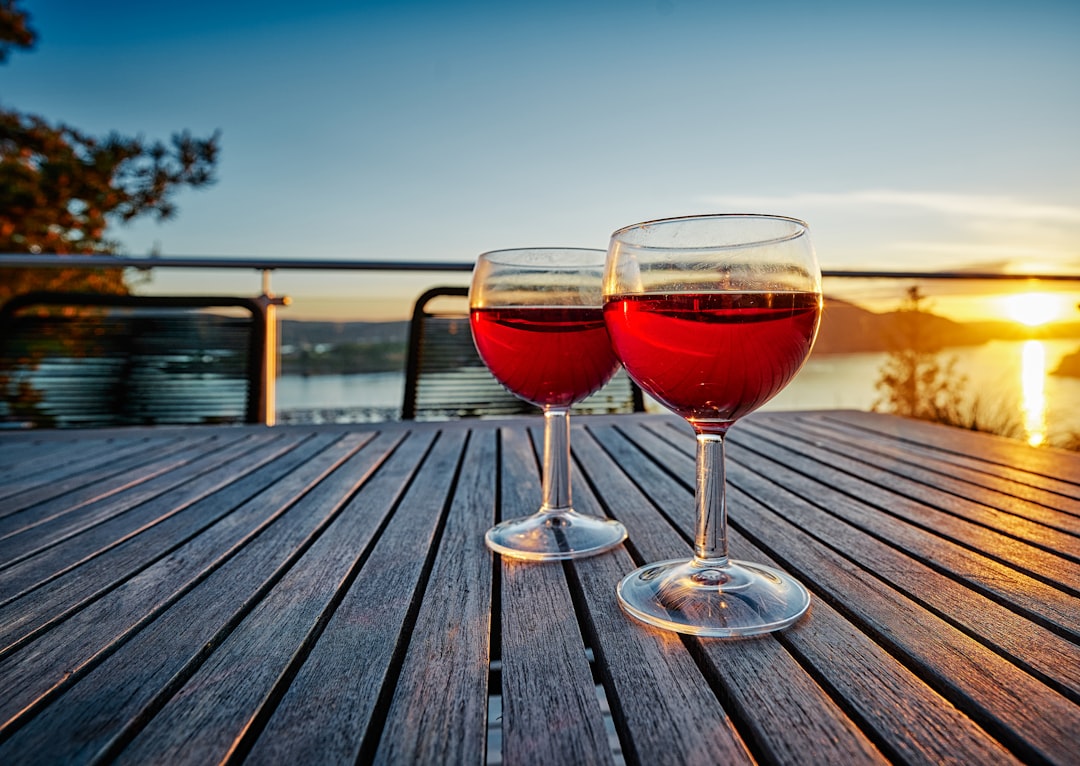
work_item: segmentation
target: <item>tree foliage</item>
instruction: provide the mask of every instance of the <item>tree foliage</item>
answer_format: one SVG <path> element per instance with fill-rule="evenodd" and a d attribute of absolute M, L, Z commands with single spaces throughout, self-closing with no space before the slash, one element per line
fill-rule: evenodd
<path fill-rule="evenodd" d="M 22 113 L 0 104 L 0 253 L 110 254 L 120 246 L 106 235 L 111 224 L 150 215 L 162 221 L 176 214 L 175 195 L 183 187 L 199 188 L 213 183 L 220 136 L 217 132 L 207 138 L 196 138 L 186 131 L 175 134 L 168 143 L 113 133 L 99 139 L 62 123 L 52 123 L 39 116 Z M 110 292 L 126 292 L 122 273 L 117 270 L 49 269 L 0 269 L 0 304 L 16 293 L 31 289 L 86 289 Z M 37 39 L 25 12 L 16 7 L 16 0 L 0 0 L 0 63 L 5 62 L 13 49 L 31 49 Z"/>
<path fill-rule="evenodd" d="M 893 347 L 879 371 L 875 386 L 879 395 L 872 409 L 1023 440 L 1027 434 L 1020 411 L 1013 403 L 992 395 L 973 396 L 965 405 L 964 389 L 967 383 L 966 377 L 956 372 L 957 357 L 941 358 L 942 345 L 927 319 L 926 298 L 917 287 L 911 287 L 899 309 L 900 318 L 892 342 Z M 1067 430 L 1054 434 L 1043 443 L 1071 450 L 1080 450 L 1080 433 Z"/>
<path fill-rule="evenodd" d="M 929 330 L 925 305 L 926 299 L 916 285 L 908 289 L 906 297 L 899 308 L 895 334 L 891 341 L 892 348 L 880 370 L 874 386 L 879 395 L 872 409 L 936 422 L 955 423 L 961 420 L 962 390 L 966 379 L 955 372 L 956 357 L 945 360 L 940 359 L 941 344 L 936 335 Z"/>
<path fill-rule="evenodd" d="M 21 48 L 26 49 L 32 47 L 36 39 L 36 32 L 29 27 L 27 14 L 15 8 L 15 0 L 0 0 L 0 63 L 5 63 L 13 48 Z"/>

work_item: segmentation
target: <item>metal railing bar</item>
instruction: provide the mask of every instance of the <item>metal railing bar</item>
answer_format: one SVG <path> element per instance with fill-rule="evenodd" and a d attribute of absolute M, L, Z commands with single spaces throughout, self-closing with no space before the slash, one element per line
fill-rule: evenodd
<path fill-rule="evenodd" d="M 822 270 L 822 276 L 828 278 L 905 279 L 920 279 L 965 280 L 978 281 L 982 280 L 1013 281 L 1073 281 L 1080 282 L 1080 274 L 1024 274 L 989 272 L 953 272 L 937 271 L 933 272 L 911 271 L 867 271 L 845 270 Z"/>
<path fill-rule="evenodd" d="M 261 258 L 198 256 L 138 257 L 103 255 L 0 254 L 0 267 L 70 267 L 147 269 L 162 268 L 202 268 L 272 270 L 348 270 L 371 271 L 434 271 L 471 272 L 473 262 L 431 261 L 382 261 L 293 258 Z"/>
<path fill-rule="evenodd" d="M 291 258 L 266 258 L 226 256 L 154 256 L 142 257 L 103 255 L 11 254 L 0 254 L 0 267 L 73 267 L 146 269 L 163 268 L 202 268 L 270 270 L 336 270 L 421 272 L 425 271 L 470 272 L 474 262 L 458 261 L 398 261 Z M 865 270 L 823 269 L 822 277 L 829 278 L 874 279 L 980 280 L 1003 281 L 1068 281 L 1080 282 L 1080 274 L 972 272 L 961 271 Z"/>

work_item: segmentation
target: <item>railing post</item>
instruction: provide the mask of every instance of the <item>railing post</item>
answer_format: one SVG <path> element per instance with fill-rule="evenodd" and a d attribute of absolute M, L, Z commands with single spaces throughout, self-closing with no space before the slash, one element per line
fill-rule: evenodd
<path fill-rule="evenodd" d="M 261 401 L 261 420 L 265 425 L 272 426 L 276 421 L 276 384 L 279 362 L 279 350 L 278 327 L 276 316 L 276 307 L 288 305 L 291 300 L 286 296 L 274 297 L 271 287 L 272 268 L 262 269 L 262 292 L 258 300 L 263 309 L 265 324 L 265 336 L 263 382 Z"/>

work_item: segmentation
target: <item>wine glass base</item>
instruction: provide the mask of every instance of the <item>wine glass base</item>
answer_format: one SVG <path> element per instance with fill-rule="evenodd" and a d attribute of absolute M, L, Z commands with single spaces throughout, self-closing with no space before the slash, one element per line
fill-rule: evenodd
<path fill-rule="evenodd" d="M 750 636 L 779 630 L 797 621 L 809 609 L 810 597 L 805 587 L 795 579 L 771 567 L 742 561 L 729 561 L 726 567 L 711 567 L 692 560 L 672 560 L 647 565 L 626 576 L 616 588 L 620 605 L 630 616 L 646 623 L 675 632 L 714 637 Z"/>
<path fill-rule="evenodd" d="M 508 557 L 536 561 L 562 560 L 586 557 L 606 551 L 621 544 L 628 536 L 625 527 L 617 521 L 580 514 L 569 510 L 540 511 L 530 516 L 512 519 L 499 523 L 487 531 L 485 538 L 486 544 L 492 550 Z"/>

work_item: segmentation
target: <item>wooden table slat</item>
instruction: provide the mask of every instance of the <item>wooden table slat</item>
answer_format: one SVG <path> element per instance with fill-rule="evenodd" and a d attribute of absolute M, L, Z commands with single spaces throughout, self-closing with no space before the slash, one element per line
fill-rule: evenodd
<path fill-rule="evenodd" d="M 0 647 L 7 647 L 46 625 L 91 602 L 188 541 L 276 481 L 282 475 L 338 439 L 328 434 L 305 439 L 298 435 L 290 439 L 279 439 L 245 454 L 200 477 L 198 490 L 182 486 L 155 498 L 130 511 L 42 551 L 0 571 L 0 587 L 12 596 L 0 608 Z M 190 566 L 195 559 L 187 556 L 183 562 Z"/>
<path fill-rule="evenodd" d="M 155 756 L 176 764 L 218 762 L 236 749 L 247 748 L 246 737 L 256 732 L 262 710 L 273 703 L 276 686 L 292 679 L 307 649 L 317 640 L 322 624 L 336 605 L 339 590 L 350 582 L 367 538 L 379 528 L 353 506 L 335 514 L 306 551 L 222 642 L 220 648 L 194 671 L 189 679 L 119 755 L 118 763 L 140 764 Z M 397 611 L 388 600 L 396 594 L 407 608 L 438 521 L 444 487 L 460 455 L 464 433 L 440 439 L 416 476 L 415 482 L 378 540 L 373 556 L 388 548 L 391 553 L 379 567 L 400 590 L 386 593 L 379 606 L 384 618 Z M 340 471 L 340 487 L 322 502 L 326 507 L 343 506 L 360 479 L 352 471 Z M 350 655 L 366 653 L 362 634 L 356 636 Z M 232 704 L 226 710 L 212 703 L 218 696 L 228 693 Z M 244 676 L 243 691 L 236 689 L 235 676 Z M 330 486 L 325 480 L 318 489 Z"/>
<path fill-rule="evenodd" d="M 925 467 L 927 461 L 919 461 L 918 453 L 906 455 L 900 447 L 879 442 L 853 441 L 838 445 L 830 441 L 814 441 L 811 446 L 805 437 L 821 432 L 793 423 L 786 427 L 782 436 L 784 442 L 823 451 L 831 465 L 855 472 L 865 472 L 868 468 L 887 474 L 892 481 L 902 483 L 897 489 L 919 499 L 931 496 L 951 495 L 994 509 L 1015 518 L 1004 517 L 1000 519 L 982 512 L 976 514 L 987 525 L 999 525 L 1017 534 L 1027 529 L 1032 536 L 1054 533 L 1044 531 L 1044 527 L 1076 537 L 1080 531 L 1080 502 L 1066 496 L 1032 488 L 1027 485 L 999 480 L 992 474 L 970 471 L 951 465 L 935 464 L 934 469 Z M 1050 547 L 1061 547 L 1061 540 L 1072 542 L 1068 537 L 1059 537 L 1045 543 Z M 760 428 L 751 422 L 745 427 L 749 430 Z"/>
<path fill-rule="evenodd" d="M 579 511 L 615 516 L 630 529 L 627 545 L 592 558 L 549 564 L 515 562 L 489 553 L 482 534 L 495 519 L 531 513 L 539 506 L 541 418 L 333 426 L 148 427 L 0 433 L 0 764 L 227 763 L 708 764 L 1075 764 L 1080 717 L 1080 455 L 871 412 L 759 412 L 732 429 L 728 446 L 731 554 L 790 570 L 815 596 L 809 615 L 785 631 L 750 639 L 720 640 L 681 636 L 644 626 L 621 612 L 615 583 L 639 563 L 689 555 L 694 528 L 695 439 L 685 421 L 658 415 L 574 416 L 572 434 L 574 499 Z"/>
<path fill-rule="evenodd" d="M 104 496 L 95 495 L 86 502 L 81 502 L 69 512 L 52 513 L 53 503 L 47 503 L 50 509 L 40 523 L 27 525 L 9 533 L 3 541 L 8 552 L 5 560 L 12 563 L 33 555 L 124 514 L 182 485 L 189 490 L 198 485 L 202 476 L 218 467 L 221 460 L 227 461 L 249 450 L 265 437 L 254 435 L 246 439 L 215 444 L 211 450 L 203 449 L 206 454 L 178 453 L 166 464 L 157 464 L 137 481 L 126 487 L 117 487 Z"/>
<path fill-rule="evenodd" d="M 746 653 L 742 648 L 752 642 L 704 643 L 703 651 L 710 662 L 711 673 L 715 674 L 735 706 L 745 712 L 743 718 L 751 736 L 771 759 L 789 762 L 801 755 L 817 762 L 874 762 L 881 758 L 874 746 L 854 724 L 836 713 L 836 703 L 801 667 L 770 635 L 753 640 L 754 650 Z M 631 538 L 647 561 L 687 556 L 686 539 L 693 535 L 692 500 L 690 486 L 683 486 L 684 496 L 679 504 L 684 510 L 683 541 L 677 546 L 658 548 L 649 529 Z M 633 475 L 644 475 L 649 469 L 642 452 L 622 451 L 620 455 L 622 469 Z M 671 481 L 671 477 L 654 474 L 650 479 L 650 489 Z M 662 529 L 664 521 L 657 517 L 651 526 Z M 680 490 L 672 485 L 670 494 L 677 497 Z M 600 470 L 593 475 L 606 476 L 607 472 Z M 769 702 L 764 710 L 760 709 L 766 698 Z M 769 561 L 759 555 L 755 560 Z"/>
<path fill-rule="evenodd" d="M 511 764 L 531 761 L 575 763 L 613 763 L 602 716 L 569 588 L 561 566 L 502 560 L 501 604 L 502 693 L 504 718 L 502 742 L 504 759 Z M 518 481 L 501 483 L 500 520 L 531 514 L 540 507 L 540 495 L 536 453 L 527 431 L 503 429 L 500 434 L 502 472 L 518 477 Z"/>
<path fill-rule="evenodd" d="M 1019 441 L 991 434 L 956 428 L 920 420 L 852 410 L 824 411 L 816 416 L 826 421 L 836 420 L 861 427 L 875 437 L 888 436 L 900 444 L 931 447 L 936 450 L 966 457 L 977 455 L 981 462 L 1003 468 L 1029 472 L 1080 490 L 1080 453 L 1047 448 L 1034 449 Z"/>
<path fill-rule="evenodd" d="M 1030 501 L 1054 509 L 1065 510 L 1074 515 L 1080 513 L 1080 475 L 1072 482 L 1049 478 L 1039 474 L 938 449 L 932 445 L 871 438 L 866 429 L 837 420 L 790 418 L 784 429 L 796 428 L 813 435 L 818 446 L 826 446 L 834 440 L 838 444 L 850 443 L 871 453 L 881 453 L 977 484 L 1000 491 L 1011 497 Z"/>
<path fill-rule="evenodd" d="M 1072 676 L 1066 685 L 1074 687 L 1079 677 L 1072 672 L 1080 667 L 1075 640 L 1064 639 L 1042 628 L 1031 628 L 1014 610 L 1020 607 L 1040 616 L 1045 622 L 1077 635 L 1080 604 L 1076 598 L 932 534 L 896 521 L 889 513 L 871 513 L 867 506 L 822 484 L 812 484 L 783 464 L 763 461 L 759 454 L 745 462 L 747 470 L 739 463 L 739 445 L 731 445 L 732 461 L 729 472 L 733 492 L 743 490 L 758 501 L 773 497 L 787 519 L 800 522 L 803 529 L 864 564 L 867 570 L 895 578 L 901 586 L 933 605 L 959 623 L 972 625 L 972 630 L 988 639 L 995 637 L 998 644 L 1055 676 Z M 951 561 L 958 576 L 983 586 L 1012 608 L 987 598 L 940 574 L 936 568 L 947 568 Z M 691 482 L 693 469 L 688 457 L 681 463 L 683 482 Z M 737 526 L 744 525 L 735 503 L 731 521 Z M 801 498 L 792 498 L 785 487 L 800 487 Z M 811 504 L 829 508 L 830 514 L 815 513 Z M 913 557 L 916 553 L 936 567 L 931 567 Z M 1040 637 L 1033 647 L 1032 634 Z M 640 443 L 650 443 L 642 436 Z"/>
<path fill-rule="evenodd" d="M 19 529 L 23 522 L 10 517 L 31 518 L 38 522 L 49 517 L 51 509 L 60 508 L 69 511 L 95 499 L 112 493 L 121 488 L 166 471 L 171 467 L 183 463 L 189 455 L 200 455 L 205 451 L 199 446 L 215 441 L 214 434 L 206 434 L 192 440 L 166 442 L 157 446 L 152 450 L 137 450 L 121 454 L 117 460 L 103 462 L 86 471 L 78 472 L 59 480 L 39 475 L 31 485 L 8 497 L 0 505 L 0 529 L 6 534 Z M 80 456 L 74 455 L 62 457 L 57 450 L 57 464 L 67 465 Z M 241 438 L 241 433 L 230 436 L 221 436 L 222 440 Z"/>
<path fill-rule="evenodd" d="M 731 516 L 740 531 L 746 529 L 757 541 L 767 541 L 769 551 L 782 552 L 780 568 L 816 575 L 806 582 L 835 607 L 858 619 L 863 631 L 870 631 L 881 641 L 888 636 L 891 653 L 903 658 L 906 665 L 916 661 L 920 675 L 932 686 L 950 696 L 951 701 L 989 725 L 1004 727 L 1015 734 L 1012 745 L 1057 761 L 1070 758 L 1069 731 L 1080 731 L 1080 709 L 1062 703 L 1060 695 L 1020 668 L 986 648 L 935 615 L 867 574 L 865 569 L 847 560 L 854 552 L 850 542 L 844 541 L 844 557 L 802 533 L 811 520 L 820 522 L 830 517 L 813 511 L 807 501 L 768 481 L 762 487 L 771 487 L 769 503 L 757 505 L 758 512 Z M 677 465 L 688 485 L 693 479 L 693 463 L 688 459 Z M 908 569 L 883 572 L 907 582 Z M 738 486 L 740 472 L 729 470 L 729 479 Z M 1075 645 L 1057 644 L 1058 649 L 1074 654 Z M 924 599 L 936 595 L 932 588 L 921 589 Z M 1043 706 L 1060 713 L 1056 716 L 1039 712 Z M 1047 670 L 1061 674 L 1064 670 L 1052 663 Z M 985 630 L 994 629 L 994 621 L 986 621 Z M 779 516 L 772 509 L 779 505 L 783 510 Z M 1056 638 L 1044 632 L 1043 639 Z M 953 589 L 958 597 L 965 592 Z"/>
<path fill-rule="evenodd" d="M 715 692 L 737 712 L 736 726 L 742 726 L 753 748 L 768 759 L 789 761 L 799 756 L 818 762 L 839 759 L 843 762 L 876 762 L 881 758 L 875 747 L 862 732 L 843 716 L 836 714 L 835 702 L 770 635 L 743 642 L 702 642 L 701 655 L 709 677 L 715 678 Z M 579 445 L 580 459 L 591 459 L 588 474 L 595 477 L 598 490 L 611 492 L 610 483 L 615 479 L 623 479 L 622 492 L 606 502 L 614 511 L 631 503 L 641 506 L 644 500 L 629 488 L 620 470 L 635 476 L 645 476 L 651 467 L 640 452 L 620 451 L 618 467 L 607 457 L 593 453 L 587 457 Z M 635 516 L 630 540 L 647 561 L 687 556 L 690 552 L 685 541 L 663 534 L 666 523 L 655 511 L 648 520 Z M 692 496 L 684 490 L 680 505 L 693 506 Z M 653 475 L 650 487 L 666 479 Z M 769 700 L 765 709 L 759 709 L 765 697 Z M 610 439 L 605 442 L 609 448 L 614 446 Z"/>
<path fill-rule="evenodd" d="M 728 451 L 749 466 L 761 461 L 790 472 L 793 480 L 796 472 L 807 480 L 822 486 L 822 492 L 848 505 L 843 498 L 856 500 L 861 516 L 886 523 L 912 537 L 935 540 L 947 538 L 991 558 L 1006 562 L 1003 567 L 1023 570 L 1080 594 L 1080 568 L 1070 558 L 1077 553 L 1078 538 L 1019 519 L 1007 517 L 976 502 L 922 485 L 912 486 L 900 477 L 872 467 L 852 465 L 840 458 L 830 457 L 827 465 L 808 448 L 798 449 L 784 443 L 783 436 L 746 444 L 734 440 Z M 866 505 L 878 509 L 882 514 L 862 511 Z M 899 517 L 894 524 L 886 516 Z M 750 453 L 740 452 L 749 447 Z"/>
<path fill-rule="evenodd" d="M 949 705 L 943 706 L 939 695 L 874 641 L 865 639 L 857 627 L 843 620 L 827 603 L 819 600 L 813 604 L 810 618 L 784 633 L 785 643 L 794 645 L 802 656 L 813 656 L 824 661 L 814 667 L 829 667 L 828 681 L 846 707 L 879 711 L 865 722 L 875 742 L 888 752 L 903 753 L 908 763 L 974 763 L 1007 759 L 1000 746 Z M 651 461 L 641 460 L 640 434 L 632 441 L 610 429 L 596 430 L 595 436 L 624 469 L 631 466 L 635 480 L 649 487 L 650 495 L 670 514 L 676 507 L 692 507 L 692 491 L 665 472 L 686 457 L 659 442 L 645 441 Z M 776 563 L 745 540 L 733 540 L 733 555 L 767 563 Z M 818 740 L 812 740 L 810 744 L 801 743 L 811 762 L 826 762 L 832 754 L 813 752 Z M 612 475 L 599 464 L 589 471 L 592 476 Z M 718 664 L 729 647 L 729 642 L 717 646 Z M 640 505 L 641 498 L 624 500 L 620 505 Z M 786 732 L 792 731 L 775 718 L 769 721 Z M 656 558 L 677 555 L 675 551 L 657 552 Z M 860 638 L 852 644 L 852 636 Z M 748 678 L 750 687 L 755 679 Z"/>
<path fill-rule="evenodd" d="M 90 481 L 96 469 L 103 468 L 113 473 L 127 469 L 121 461 L 131 457 L 146 459 L 147 455 L 162 451 L 175 440 L 165 438 L 151 439 L 147 438 L 116 443 L 108 440 L 87 444 L 79 454 L 66 456 L 64 460 L 58 460 L 58 452 L 54 444 L 43 447 L 44 453 L 29 459 L 18 460 L 19 455 L 13 455 L 0 464 L 9 467 L 0 471 L 0 508 L 4 509 L 0 514 L 6 515 L 48 497 L 26 499 L 21 503 L 4 499 L 35 489 L 48 487 L 52 493 L 49 497 L 63 493 L 63 482 L 67 481 L 70 487 L 81 486 Z"/>
<path fill-rule="evenodd" d="M 606 677 L 613 710 L 623 719 L 630 749 L 639 763 L 673 762 L 691 764 L 752 762 L 753 758 L 726 710 L 715 704 L 717 690 L 699 671 L 697 663 L 677 634 L 654 630 L 633 630 L 634 623 L 617 606 L 611 586 L 637 565 L 626 551 L 575 561 L 572 569 L 588 606 L 590 636 L 595 636 L 601 673 Z M 651 503 L 604 450 L 595 432 L 575 429 L 571 440 L 579 477 L 574 486 L 575 507 L 581 512 L 618 517 L 634 531 L 631 541 L 645 535 L 681 549 L 683 539 L 668 527 L 651 528 Z"/>
<path fill-rule="evenodd" d="M 77 439 L 70 440 L 78 443 L 78 450 L 71 450 L 70 461 L 57 461 L 57 455 L 64 452 L 62 444 L 59 450 L 57 442 L 52 439 L 37 439 L 38 435 L 51 432 L 38 431 L 31 434 L 0 430 L 0 486 L 6 491 L 8 481 L 49 471 L 66 462 L 94 456 L 91 465 L 107 458 L 112 451 L 123 451 L 151 440 L 163 443 L 176 440 L 176 436 L 153 435 L 149 434 L 133 435 L 120 439 L 107 435 L 99 435 L 96 431 L 91 434 L 81 433 Z"/>
<path fill-rule="evenodd" d="M 494 521 L 496 505 L 496 477 L 491 468 L 497 461 L 497 436 L 494 430 L 472 430 L 453 494 L 441 542 L 417 615 L 415 624 L 373 760 L 377 763 L 482 763 L 487 747 L 488 680 L 491 656 L 491 625 L 493 570 L 483 542 L 483 534 Z"/>
<path fill-rule="evenodd" d="M 144 716 L 167 699 L 213 650 L 295 556 L 298 547 L 310 540 L 335 508 L 324 506 L 324 495 L 334 496 L 333 482 L 319 482 L 353 452 L 353 445 L 339 439 L 192 541 L 151 566 L 45 634 L 40 640 L 0 661 L 0 672 L 20 694 L 0 703 L 0 719 L 15 732 L 4 748 L 22 758 L 85 759 L 128 738 L 145 723 Z M 75 743 L 63 743 L 54 734 L 69 729 L 84 733 Z M 167 575 L 179 567 L 189 579 L 175 580 Z M 362 452 L 359 461 L 380 460 L 382 455 Z M 193 554 L 201 560 L 187 572 L 186 559 Z M 94 700 L 109 699 L 116 705 L 102 709 Z M 39 646 L 49 646 L 48 663 L 42 661 Z"/>
<path fill-rule="evenodd" d="M 411 531 L 400 527 L 388 545 L 377 533 L 395 508 L 408 509 L 411 492 L 406 496 L 406 488 L 415 475 L 420 461 L 428 454 L 438 434 L 430 433 L 407 437 L 363 485 L 345 510 L 369 521 L 364 533 L 354 540 L 354 556 L 367 558 L 352 580 L 294 678 L 276 706 L 265 711 L 269 717 L 255 742 L 245 742 L 255 762 L 292 762 L 298 752 L 306 760 L 311 752 L 318 752 L 324 763 L 354 763 L 369 734 L 370 724 L 378 712 L 384 686 L 400 656 L 403 627 L 412 606 L 412 591 L 422 574 L 422 562 L 404 560 L 398 545 Z M 371 576 L 381 566 L 389 566 L 394 576 L 412 579 L 389 584 Z M 424 497 L 420 509 L 441 508 L 441 497 Z M 441 467 L 453 458 L 440 450 Z M 312 710 L 324 711 L 321 717 L 312 719 Z M 435 525 L 435 519 L 424 519 L 424 525 Z"/>

